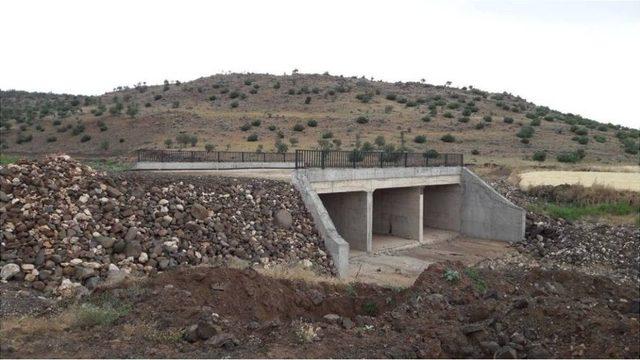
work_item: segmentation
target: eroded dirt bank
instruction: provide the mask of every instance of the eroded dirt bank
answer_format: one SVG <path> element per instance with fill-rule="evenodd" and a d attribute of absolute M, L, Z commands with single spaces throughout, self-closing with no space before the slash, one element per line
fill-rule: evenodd
<path fill-rule="evenodd" d="M 507 272 L 468 268 L 459 263 L 441 263 L 430 266 L 411 287 L 404 290 L 359 284 L 335 285 L 278 279 L 263 276 L 251 269 L 205 268 L 176 269 L 155 275 L 145 281 L 124 283 L 115 288 L 99 288 L 90 296 L 79 302 L 38 302 L 30 291 L 2 287 L 2 357 L 374 357 L 605 357 L 640 357 L 637 289 L 615 284 L 606 278 L 561 271 L 511 271 Z M 37 314 L 21 318 L 25 302 L 32 303 L 28 310 Z M 98 309 L 113 309 L 116 315 L 105 318 Z"/>

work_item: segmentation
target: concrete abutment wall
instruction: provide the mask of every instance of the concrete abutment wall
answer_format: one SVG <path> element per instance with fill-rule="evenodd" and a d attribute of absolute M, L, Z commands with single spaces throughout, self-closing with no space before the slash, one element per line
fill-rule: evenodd
<path fill-rule="evenodd" d="M 351 249 L 366 251 L 371 251 L 371 233 L 372 229 L 371 218 L 372 197 L 370 192 L 359 192 L 329 193 L 319 195 L 323 204 L 330 216 L 338 233 L 349 243 Z"/>
<path fill-rule="evenodd" d="M 461 217 L 462 207 L 463 187 L 458 184 L 452 184 L 450 185 L 444 185 L 426 186 L 424 189 L 424 207 L 423 216 L 424 226 L 439 229 L 450 230 L 459 232 L 461 228 Z"/>
<path fill-rule="evenodd" d="M 417 241 L 422 241 L 423 229 L 423 202 L 422 187 L 407 187 L 405 188 L 397 188 L 381 189 L 373 191 L 373 233 L 396 236 Z"/>

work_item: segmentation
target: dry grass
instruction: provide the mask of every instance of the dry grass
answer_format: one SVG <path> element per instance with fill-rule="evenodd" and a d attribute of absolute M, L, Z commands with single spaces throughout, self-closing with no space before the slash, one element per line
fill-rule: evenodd
<path fill-rule="evenodd" d="M 598 172 L 576 171 L 532 171 L 519 174 L 521 180 L 519 184 L 522 189 L 526 190 L 532 187 L 546 185 L 550 185 L 555 186 L 564 184 L 579 185 L 586 187 L 600 186 L 612 188 L 616 190 L 624 190 L 640 192 L 640 173 L 622 172 Z"/>

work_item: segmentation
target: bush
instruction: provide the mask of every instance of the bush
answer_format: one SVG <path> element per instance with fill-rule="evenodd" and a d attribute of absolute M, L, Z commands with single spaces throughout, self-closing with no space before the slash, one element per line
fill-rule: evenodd
<path fill-rule="evenodd" d="M 449 143 L 455 142 L 455 140 L 456 140 L 454 136 L 450 134 L 445 134 L 447 135 L 443 135 L 440 139 L 441 141 Z"/>
<path fill-rule="evenodd" d="M 270 131 L 275 131 L 277 127 L 274 125 L 269 125 L 268 128 Z"/>
<path fill-rule="evenodd" d="M 533 119 L 530 123 L 531 126 L 540 126 L 541 122 L 540 119 Z"/>
<path fill-rule="evenodd" d="M 459 122 L 464 123 L 468 123 L 470 120 L 470 118 L 465 116 L 463 116 L 458 119 Z"/>
<path fill-rule="evenodd" d="M 48 137 L 46 141 L 50 143 L 52 142 L 56 142 L 57 141 L 57 137 L 55 136 L 51 136 L 49 137 Z"/>
<path fill-rule="evenodd" d="M 393 106 L 391 105 L 386 105 L 384 109 L 384 112 L 387 114 L 391 113 L 393 110 Z"/>
<path fill-rule="evenodd" d="M 431 117 L 427 115 L 427 116 L 422 117 L 421 120 L 424 122 L 429 122 L 431 121 Z"/>
<path fill-rule="evenodd" d="M 304 125 L 303 125 L 299 123 L 297 124 L 295 124 L 292 129 L 294 130 L 292 131 L 295 131 L 300 132 L 304 130 Z"/>
<path fill-rule="evenodd" d="M 557 155 L 557 159 L 559 162 L 568 163 L 576 163 L 581 160 L 584 156 L 584 151 L 582 150 L 583 151 L 577 150 L 579 151 L 571 152 L 563 152 Z"/>
<path fill-rule="evenodd" d="M 532 126 L 524 126 L 517 132 L 516 136 L 523 139 L 528 139 L 532 137 L 535 131 Z"/>
<path fill-rule="evenodd" d="M 215 149 L 215 145 L 208 143 L 206 144 L 205 145 L 205 151 L 207 152 L 211 152 Z"/>
<path fill-rule="evenodd" d="M 329 131 L 322 133 L 322 138 L 324 139 L 328 139 L 333 137 L 333 133 Z"/>
<path fill-rule="evenodd" d="M 426 151 L 424 155 L 427 158 L 436 158 L 440 155 L 439 154 L 435 149 L 431 149 L 427 151 Z"/>
<path fill-rule="evenodd" d="M 484 116 L 483 119 L 486 122 L 492 122 L 492 117 L 487 115 L 488 116 Z"/>
<path fill-rule="evenodd" d="M 82 136 L 80 140 L 82 143 L 87 142 L 91 140 L 91 136 L 87 134 L 86 134 Z"/>
<path fill-rule="evenodd" d="M 277 82 L 273 85 L 274 90 L 275 89 L 279 89 L 281 86 L 281 85 L 279 81 Z"/>
<path fill-rule="evenodd" d="M 503 122 L 509 124 L 513 123 L 514 121 L 514 119 L 510 117 L 504 117 Z"/>
<path fill-rule="evenodd" d="M 546 151 L 540 150 L 535 152 L 534 153 L 532 157 L 532 158 L 534 161 L 543 162 L 546 160 L 546 155 L 547 157 Z"/>
<path fill-rule="evenodd" d="M 524 144 L 529 144 L 530 142 L 529 138 L 521 138 L 520 142 Z"/>
<path fill-rule="evenodd" d="M 84 124 L 80 123 L 77 123 L 73 128 L 71 133 L 73 137 L 74 136 L 79 135 L 85 131 L 85 127 Z"/>
<path fill-rule="evenodd" d="M 360 100 L 363 103 L 368 103 L 372 100 L 373 96 L 373 94 L 371 93 L 362 93 L 356 95 L 356 99 Z"/>
<path fill-rule="evenodd" d="M 318 122 L 316 120 L 312 119 L 307 121 L 307 126 L 312 127 L 317 127 Z"/>
<path fill-rule="evenodd" d="M 419 144 L 423 144 L 427 142 L 427 140 L 426 136 L 423 135 L 419 135 L 414 138 L 414 142 Z"/>
<path fill-rule="evenodd" d="M 363 116 L 359 116 L 356 120 L 357 123 L 361 124 L 365 124 L 369 122 L 369 119 L 367 117 Z"/>
<path fill-rule="evenodd" d="M 573 128 L 572 126 L 573 130 L 572 131 L 577 135 L 582 135 L 580 136 L 587 135 L 588 133 L 588 129 L 584 127 L 579 127 Z"/>
<path fill-rule="evenodd" d="M 388 100 L 395 101 L 397 99 L 397 95 L 392 93 L 388 94 L 386 96 L 387 101 Z"/>
<path fill-rule="evenodd" d="M 25 134 L 19 133 L 21 134 L 18 134 L 16 141 L 17 144 L 27 143 L 32 141 L 32 135 L 30 134 Z"/>
<path fill-rule="evenodd" d="M 259 127 L 261 124 L 261 120 L 257 119 L 251 122 L 251 125 L 255 127 Z"/>
<path fill-rule="evenodd" d="M 481 122 L 479 124 L 478 122 L 475 126 L 475 129 L 480 130 L 484 128 L 485 126 L 485 124 Z"/>
<path fill-rule="evenodd" d="M 606 138 L 604 136 L 600 135 L 595 135 L 594 138 L 595 141 L 599 143 L 603 143 L 606 142 Z"/>
<path fill-rule="evenodd" d="M 589 142 L 589 138 L 586 136 L 577 136 L 572 139 L 580 144 L 585 145 Z"/>
<path fill-rule="evenodd" d="M 254 142 L 258 140 L 258 135 L 255 133 L 252 134 L 247 137 L 247 141 L 252 142 Z"/>
<path fill-rule="evenodd" d="M 310 104 L 311 100 L 311 98 L 312 97 L 308 96 L 305 98 L 305 102 L 303 103 L 307 104 Z"/>
<path fill-rule="evenodd" d="M 479 155 L 480 153 L 480 151 L 476 149 L 473 149 L 471 152 L 471 154 L 475 155 Z"/>
<path fill-rule="evenodd" d="M 230 103 L 230 107 L 233 108 L 237 108 L 239 106 L 239 102 L 238 101 L 234 101 Z"/>
<path fill-rule="evenodd" d="M 154 100 L 157 101 L 161 99 L 162 99 L 162 95 L 158 94 L 154 96 Z"/>
<path fill-rule="evenodd" d="M 442 115 L 446 118 L 453 118 L 453 114 L 452 113 L 447 111 L 448 112 L 446 112 Z"/>
<path fill-rule="evenodd" d="M 249 131 L 247 130 L 251 129 L 251 124 L 247 123 L 245 124 L 243 124 L 240 128 L 240 130 L 245 131 Z"/>

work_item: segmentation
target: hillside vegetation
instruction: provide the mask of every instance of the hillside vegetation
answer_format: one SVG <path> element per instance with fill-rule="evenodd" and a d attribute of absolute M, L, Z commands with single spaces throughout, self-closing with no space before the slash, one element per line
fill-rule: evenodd
<path fill-rule="evenodd" d="M 604 124 L 572 114 L 558 112 L 507 93 L 490 93 L 471 87 L 436 86 L 423 83 L 390 83 L 362 78 L 295 73 L 282 76 L 260 74 L 220 74 L 184 83 L 167 81 L 163 84 L 151 86 L 144 84 L 119 88 L 100 96 L 64 95 L 15 91 L 0 91 L 1 101 L 0 117 L 1 145 L 3 153 L 38 154 L 62 151 L 72 154 L 107 156 L 125 156 L 140 148 L 179 148 L 203 150 L 292 151 L 298 148 L 349 149 L 355 148 L 393 150 L 459 152 L 470 155 L 523 158 L 539 161 L 552 160 L 571 163 L 583 161 L 608 163 L 637 162 L 639 131 L 611 124 Z"/>

